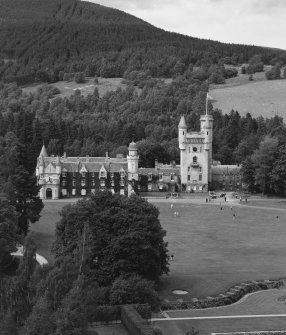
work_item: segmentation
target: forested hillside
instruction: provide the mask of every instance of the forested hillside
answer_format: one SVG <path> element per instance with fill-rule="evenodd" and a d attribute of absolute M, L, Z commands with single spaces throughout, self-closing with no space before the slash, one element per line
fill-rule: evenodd
<path fill-rule="evenodd" d="M 0 79 L 7 81 L 16 81 L 21 84 L 29 83 L 34 81 L 53 82 L 62 79 L 63 72 L 78 72 L 83 71 L 90 76 L 99 75 L 103 77 L 122 77 L 125 71 L 140 70 L 150 70 L 152 77 L 169 77 L 174 75 L 180 66 L 186 68 L 191 64 L 200 65 L 206 58 L 214 64 L 228 57 L 228 62 L 236 64 L 246 62 L 255 54 L 260 54 L 264 63 L 268 63 L 274 59 L 286 63 L 286 53 L 281 50 L 244 45 L 226 44 L 208 40 L 204 40 L 163 31 L 135 17 L 118 10 L 91 3 L 75 0 L 1 0 L 0 5 Z"/>

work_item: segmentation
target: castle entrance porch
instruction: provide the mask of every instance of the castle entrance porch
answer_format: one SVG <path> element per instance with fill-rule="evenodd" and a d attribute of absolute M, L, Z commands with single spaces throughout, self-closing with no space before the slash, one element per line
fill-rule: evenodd
<path fill-rule="evenodd" d="M 52 199 L 52 189 L 51 188 L 47 188 L 46 191 L 46 199 Z"/>

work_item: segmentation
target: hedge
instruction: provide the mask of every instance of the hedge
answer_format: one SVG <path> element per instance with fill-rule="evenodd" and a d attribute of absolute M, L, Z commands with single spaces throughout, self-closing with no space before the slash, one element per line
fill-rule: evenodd
<path fill-rule="evenodd" d="M 154 335 L 154 331 L 151 325 L 147 320 L 142 318 L 142 316 L 138 313 L 133 305 L 123 305 L 121 309 L 121 320 L 123 324 L 131 335 Z"/>
<path fill-rule="evenodd" d="M 258 291 L 270 289 L 279 288 L 285 284 L 285 281 L 281 279 L 282 280 L 275 280 L 255 281 L 243 283 L 232 287 L 225 294 L 221 294 L 215 297 L 208 297 L 204 299 L 197 299 L 195 298 L 190 301 L 171 301 L 173 302 L 166 301 L 162 302 L 161 307 L 162 310 L 190 309 L 199 309 L 229 305 L 239 300 L 247 294 Z"/>

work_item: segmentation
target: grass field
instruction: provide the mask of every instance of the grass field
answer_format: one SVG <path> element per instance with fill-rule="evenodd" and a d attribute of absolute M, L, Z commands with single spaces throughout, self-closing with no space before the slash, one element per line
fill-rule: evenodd
<path fill-rule="evenodd" d="M 226 291 L 232 285 L 249 280 L 268 279 L 286 277 L 286 245 L 285 241 L 286 231 L 286 204 L 281 205 L 279 209 L 269 209 L 262 203 L 264 207 L 251 207 L 252 203 L 255 206 L 259 203 L 250 199 L 246 207 L 233 204 L 233 210 L 229 209 L 230 203 L 222 203 L 222 211 L 219 204 L 205 204 L 202 199 L 184 199 L 176 200 L 174 209 L 170 210 L 170 203 L 163 199 L 153 200 L 160 210 L 160 220 L 163 227 L 167 232 L 166 239 L 169 243 L 170 254 L 174 254 L 174 260 L 170 262 L 170 274 L 163 277 L 160 292 L 162 297 L 172 300 L 182 298 L 188 300 L 194 297 L 200 297 L 213 296 Z M 39 246 L 38 252 L 49 260 L 53 260 L 49 250 L 53 239 L 55 223 L 59 218 L 59 211 L 68 201 L 47 201 L 39 222 L 33 225 L 31 229 Z M 179 296 L 172 293 L 173 289 L 185 289 L 190 293 L 184 296 Z M 179 212 L 179 217 L 174 217 L 173 212 L 176 208 Z M 268 207 L 272 207 L 272 200 L 267 201 Z M 276 222 L 276 215 L 279 215 L 279 222 Z M 233 221 L 233 211 L 237 215 Z M 285 211 L 280 208 L 284 205 Z"/>
<path fill-rule="evenodd" d="M 284 117 L 286 113 L 285 105 L 286 101 L 286 79 L 267 81 L 264 73 L 257 73 L 253 75 L 254 81 L 248 81 L 249 75 L 240 75 L 235 78 L 231 78 L 226 81 L 226 85 L 217 86 L 210 91 L 211 96 L 216 100 L 213 104 L 214 108 L 221 109 L 223 113 L 228 113 L 233 109 L 238 111 L 242 116 L 249 112 L 252 116 L 256 117 L 261 115 L 265 117 L 273 117 L 274 115 L 278 115 Z"/>
<path fill-rule="evenodd" d="M 81 91 L 82 95 L 87 95 L 93 93 L 95 86 L 98 90 L 101 98 L 105 93 L 110 91 L 114 91 L 118 88 L 126 88 L 126 85 L 121 83 L 122 78 L 98 78 L 99 83 L 94 85 L 94 78 L 87 78 L 86 82 L 82 84 L 78 84 L 73 81 L 69 82 L 62 81 L 51 84 L 59 89 L 61 93 L 55 97 L 67 97 L 73 94 L 77 88 Z M 41 85 L 34 85 L 32 86 L 28 86 L 22 89 L 25 93 L 35 93 Z"/>

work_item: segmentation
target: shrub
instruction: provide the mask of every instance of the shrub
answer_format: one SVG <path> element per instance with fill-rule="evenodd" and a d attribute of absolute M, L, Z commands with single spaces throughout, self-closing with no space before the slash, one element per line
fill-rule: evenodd
<path fill-rule="evenodd" d="M 277 65 L 273 66 L 270 70 L 265 73 L 266 78 L 269 80 L 281 79 L 280 78 L 280 67 L 277 63 Z"/>
<path fill-rule="evenodd" d="M 154 288 L 154 283 L 141 277 L 137 275 L 131 275 L 129 278 L 119 277 L 114 281 L 110 293 L 110 300 L 111 304 L 117 304 L 145 303 L 149 303 L 152 308 L 154 309 L 158 308 L 159 304 L 159 299 L 157 294 Z"/>
<path fill-rule="evenodd" d="M 78 83 L 84 83 L 85 81 L 85 76 L 83 72 L 77 72 L 74 77 L 75 82 Z"/>

